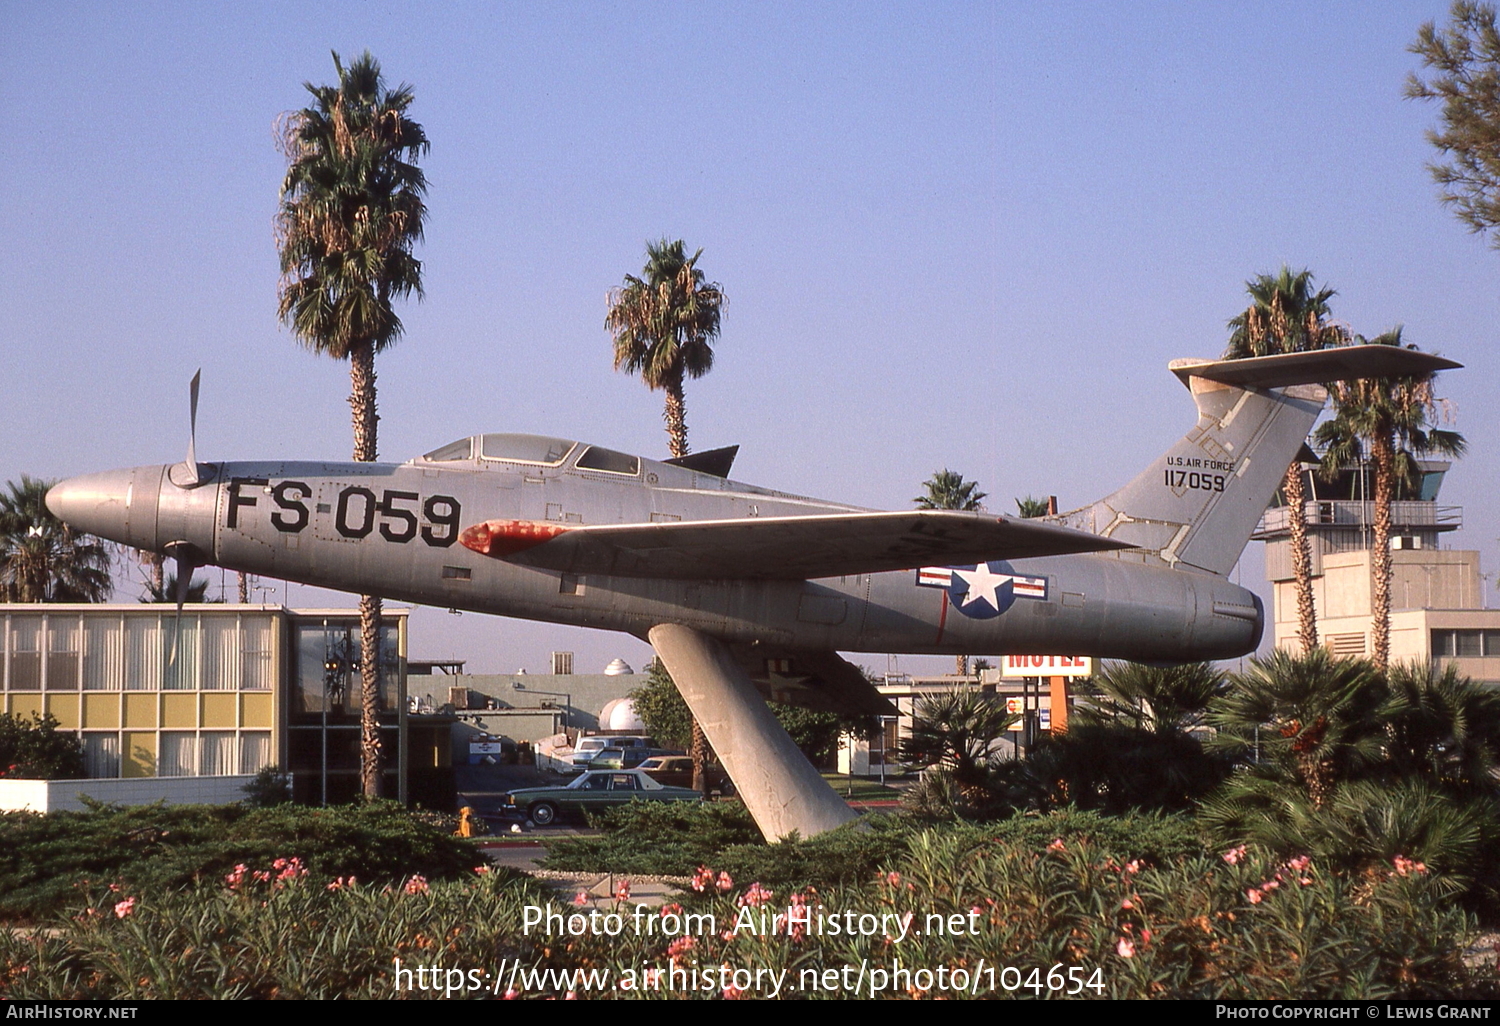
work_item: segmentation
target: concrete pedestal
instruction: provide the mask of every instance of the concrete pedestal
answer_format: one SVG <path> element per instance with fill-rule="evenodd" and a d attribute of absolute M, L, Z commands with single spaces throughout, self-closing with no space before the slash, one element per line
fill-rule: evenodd
<path fill-rule="evenodd" d="M 834 828 L 858 816 L 818 773 L 769 709 L 753 683 L 718 640 L 682 625 L 662 624 L 649 631 L 649 639 L 698 722 L 765 838 L 774 841 L 794 832 L 806 838 Z"/>

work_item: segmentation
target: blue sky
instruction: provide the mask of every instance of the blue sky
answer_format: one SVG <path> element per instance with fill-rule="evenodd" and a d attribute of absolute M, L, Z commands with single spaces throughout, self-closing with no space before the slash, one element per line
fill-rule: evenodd
<path fill-rule="evenodd" d="M 0 4 L 0 355 L 0 480 L 180 459 L 186 438 L 186 380 L 202 366 L 201 458 L 348 457 L 347 368 L 302 351 L 276 321 L 273 219 L 284 162 L 272 143 L 275 118 L 307 101 L 301 83 L 333 80 L 331 53 L 374 52 L 391 82 L 409 81 L 431 142 L 425 301 L 402 309 L 407 336 L 379 360 L 382 458 L 401 460 L 476 430 L 536 430 L 661 456 L 660 396 L 611 368 L 605 292 L 642 265 L 646 238 L 683 238 L 730 297 L 714 372 L 687 387 L 689 427 L 695 448 L 741 443 L 737 479 L 877 507 L 906 507 L 926 477 L 945 465 L 980 481 L 998 510 L 1030 492 L 1080 506 L 1129 478 L 1190 425 L 1191 404 L 1165 362 L 1219 353 L 1249 277 L 1290 263 L 1338 290 L 1334 315 L 1367 336 L 1404 323 L 1408 340 L 1466 363 L 1441 384 L 1474 451 L 1450 476 L 1443 498 L 1467 507 L 1457 546 L 1482 549 L 1487 569 L 1500 568 L 1496 418 L 1500 256 L 1443 209 L 1426 169 L 1434 108 L 1400 98 L 1418 25 L 1447 14 L 1439 4 L 1072 4 L 490 4 Z M 483 672 L 540 666 L 552 648 L 577 650 L 579 670 L 597 669 L 617 653 L 639 665 L 648 650 L 630 638 L 424 610 L 414 621 L 414 656 L 458 655 Z M 1243 565 L 1246 584 L 1262 575 L 1258 544 Z M 294 586 L 293 604 L 328 599 Z"/>

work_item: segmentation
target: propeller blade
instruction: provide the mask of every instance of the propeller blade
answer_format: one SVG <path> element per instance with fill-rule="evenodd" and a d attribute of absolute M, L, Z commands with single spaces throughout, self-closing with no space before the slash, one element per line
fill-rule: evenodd
<path fill-rule="evenodd" d="M 177 656 L 181 628 L 183 607 L 190 593 L 193 575 L 200 565 L 194 557 L 192 545 L 184 543 L 178 543 L 168 547 L 168 552 L 176 563 L 176 576 L 174 591 L 176 613 L 172 644 L 168 661 L 168 666 L 174 666 Z"/>
<path fill-rule="evenodd" d="M 187 453 L 184 463 L 186 487 L 194 487 L 201 483 L 196 456 L 195 434 L 201 374 L 201 367 L 195 374 L 190 383 L 190 430 Z"/>

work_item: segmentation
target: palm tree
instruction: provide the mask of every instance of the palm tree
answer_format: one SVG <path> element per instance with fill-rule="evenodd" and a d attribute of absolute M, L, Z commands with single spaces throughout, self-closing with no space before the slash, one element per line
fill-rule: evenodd
<path fill-rule="evenodd" d="M 726 302 L 721 285 L 708 281 L 696 265 L 702 249 L 687 258 L 683 241 L 662 239 L 655 243 L 647 242 L 647 260 L 640 277 L 627 274 L 622 285 L 610 292 L 606 326 L 613 338 L 615 369 L 639 374 L 650 390 L 666 390 L 665 411 L 670 453 L 675 459 L 689 454 L 685 419 L 684 378 L 699 378 L 711 369 L 714 357 L 712 346 L 719 335 L 722 310 Z"/>
<path fill-rule="evenodd" d="M 146 591 L 139 600 L 143 603 L 158 604 L 176 603 L 178 577 L 175 573 L 166 576 L 163 582 L 159 585 L 153 581 L 147 581 Z M 204 578 L 197 578 L 190 581 L 184 601 L 189 604 L 201 604 L 211 602 L 222 603 L 223 599 L 210 600 L 206 597 L 209 581 Z"/>
<path fill-rule="evenodd" d="M 1051 509 L 1051 505 L 1048 500 L 1035 498 L 1029 495 L 1023 498 L 1015 498 L 1019 517 L 1027 519 L 1043 517 L 1049 515 Z"/>
<path fill-rule="evenodd" d="M 1432 423 L 1440 405 L 1434 394 L 1435 374 L 1409 378 L 1364 379 L 1332 383 L 1330 387 L 1335 417 L 1319 426 L 1313 437 L 1324 448 L 1323 471 L 1329 475 L 1343 468 L 1368 462 L 1373 465 L 1372 596 L 1372 653 L 1375 664 L 1383 670 L 1389 662 L 1391 557 L 1390 550 L 1392 504 L 1400 487 L 1414 488 L 1419 478 L 1418 458 L 1435 455 L 1458 457 L 1466 451 L 1466 440 L 1456 432 L 1436 428 Z M 1402 345 L 1400 327 L 1370 340 L 1368 344 Z"/>
<path fill-rule="evenodd" d="M 1441 670 L 1428 662 L 1394 665 L 1387 673 L 1388 699 L 1386 710 L 1386 758 L 1395 776 L 1422 776 L 1430 783 L 1452 793 L 1491 794 L 1496 790 L 1500 755 L 1500 694 L 1461 675 L 1451 663 Z"/>
<path fill-rule="evenodd" d="M 993 744 L 1015 725 L 1018 717 L 1008 711 L 1004 701 L 974 689 L 962 689 L 925 696 L 918 702 L 910 735 L 901 741 L 900 757 L 903 762 L 923 766 L 941 766 L 950 771 L 955 783 L 964 789 L 984 787 L 988 768 L 994 759 Z"/>
<path fill-rule="evenodd" d="M 1331 288 L 1313 292 L 1314 277 L 1308 269 L 1294 274 L 1285 264 L 1276 276 L 1262 274 L 1245 283 L 1253 305 L 1227 323 L 1233 332 L 1223 358 L 1235 359 L 1320 349 L 1345 343 L 1348 333 L 1328 322 L 1328 302 L 1336 293 Z M 1298 638 L 1304 651 L 1310 651 L 1318 642 L 1312 583 L 1311 562 L 1305 516 L 1306 498 L 1301 459 L 1294 460 L 1287 470 L 1282 493 L 1288 513 L 1293 569 L 1296 582 L 1299 627 Z"/>
<path fill-rule="evenodd" d="M 45 495 L 55 482 L 35 479 L 23 473 L 20 483 L 7 482 L 8 493 L 0 493 L 0 600 L 11 602 L 102 602 L 108 599 L 112 587 L 109 550 L 94 536 L 76 534 L 47 509 Z"/>
<path fill-rule="evenodd" d="M 713 363 L 713 343 L 719 336 L 722 311 L 726 300 L 720 283 L 707 281 L 697 265 L 702 249 L 687 258 L 684 241 L 662 239 L 655 243 L 646 242 L 647 260 L 640 277 L 627 274 L 622 285 L 609 293 L 606 326 L 613 338 L 615 369 L 639 374 L 650 390 L 666 390 L 664 413 L 672 458 L 689 455 L 683 386 L 685 377 L 698 378 L 709 372 Z M 692 718 L 693 788 L 706 791 L 705 769 L 709 751 L 707 739 L 696 719 Z"/>
<path fill-rule="evenodd" d="M 1091 680 L 1100 693 L 1092 699 L 1092 707 L 1081 706 L 1077 713 L 1082 723 L 1122 724 L 1159 734 L 1177 734 L 1186 733 L 1201 724 L 1211 701 L 1226 689 L 1225 675 L 1208 662 L 1162 667 L 1129 662 L 1108 662 Z"/>
<path fill-rule="evenodd" d="M 1334 658 L 1326 649 L 1314 648 L 1299 656 L 1277 649 L 1263 658 L 1252 659 L 1250 671 L 1232 677 L 1232 686 L 1214 702 L 1206 719 L 1219 730 L 1211 745 L 1233 757 L 1250 759 L 1263 766 L 1280 768 L 1317 810 L 1327 803 L 1341 782 L 1361 776 L 1368 767 L 1380 761 L 1383 750 L 1382 715 L 1387 693 L 1382 675 L 1370 662 Z"/>
<path fill-rule="evenodd" d="M 374 461 L 378 455 L 374 354 L 395 343 L 404 329 L 392 306 L 395 298 L 422 294 L 421 265 L 411 252 L 424 230 L 426 180 L 414 161 L 430 149 L 423 127 L 405 115 L 414 95 L 409 85 L 386 89 L 378 63 L 367 51 L 346 69 L 336 53 L 337 86 L 305 85 L 315 102 L 285 119 L 281 142 L 290 164 L 282 186 L 277 228 L 283 278 L 279 290 L 279 315 L 301 342 L 315 352 L 350 362 L 355 461 Z M 378 596 L 361 596 L 362 784 L 365 795 L 377 796 L 380 788 L 378 649 L 381 604 Z"/>
<path fill-rule="evenodd" d="M 979 492 L 977 482 L 965 480 L 961 474 L 944 468 L 936 473 L 924 483 L 926 494 L 913 499 L 914 504 L 920 508 L 933 509 L 973 511 L 981 508 L 981 501 L 988 493 Z"/>

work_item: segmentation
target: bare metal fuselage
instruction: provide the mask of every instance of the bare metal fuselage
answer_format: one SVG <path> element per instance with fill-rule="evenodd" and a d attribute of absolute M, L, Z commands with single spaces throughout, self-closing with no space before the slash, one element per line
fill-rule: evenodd
<path fill-rule="evenodd" d="M 1263 629 L 1259 599 L 1216 574 L 1156 565 L 1133 552 L 1062 555 L 990 564 L 1029 585 L 1000 611 L 926 580 L 918 569 L 808 580 L 749 579 L 701 580 L 561 573 L 485 556 L 458 543 L 461 530 L 476 521 L 502 519 L 572 526 L 796 516 L 846 512 L 855 508 L 761 489 L 673 465 L 643 460 L 634 476 L 577 469 L 577 450 L 557 467 L 483 460 L 389 464 L 285 462 L 200 464 L 200 484 L 179 485 L 184 465 L 140 467 L 74 478 L 70 519 L 79 527 L 136 547 L 160 551 L 187 542 L 205 563 L 318 586 L 410 602 L 631 633 L 643 639 L 657 623 L 681 623 L 732 644 L 753 643 L 794 650 L 990 654 L 1051 652 L 1152 661 L 1183 661 L 1234 657 L 1255 649 Z"/>

